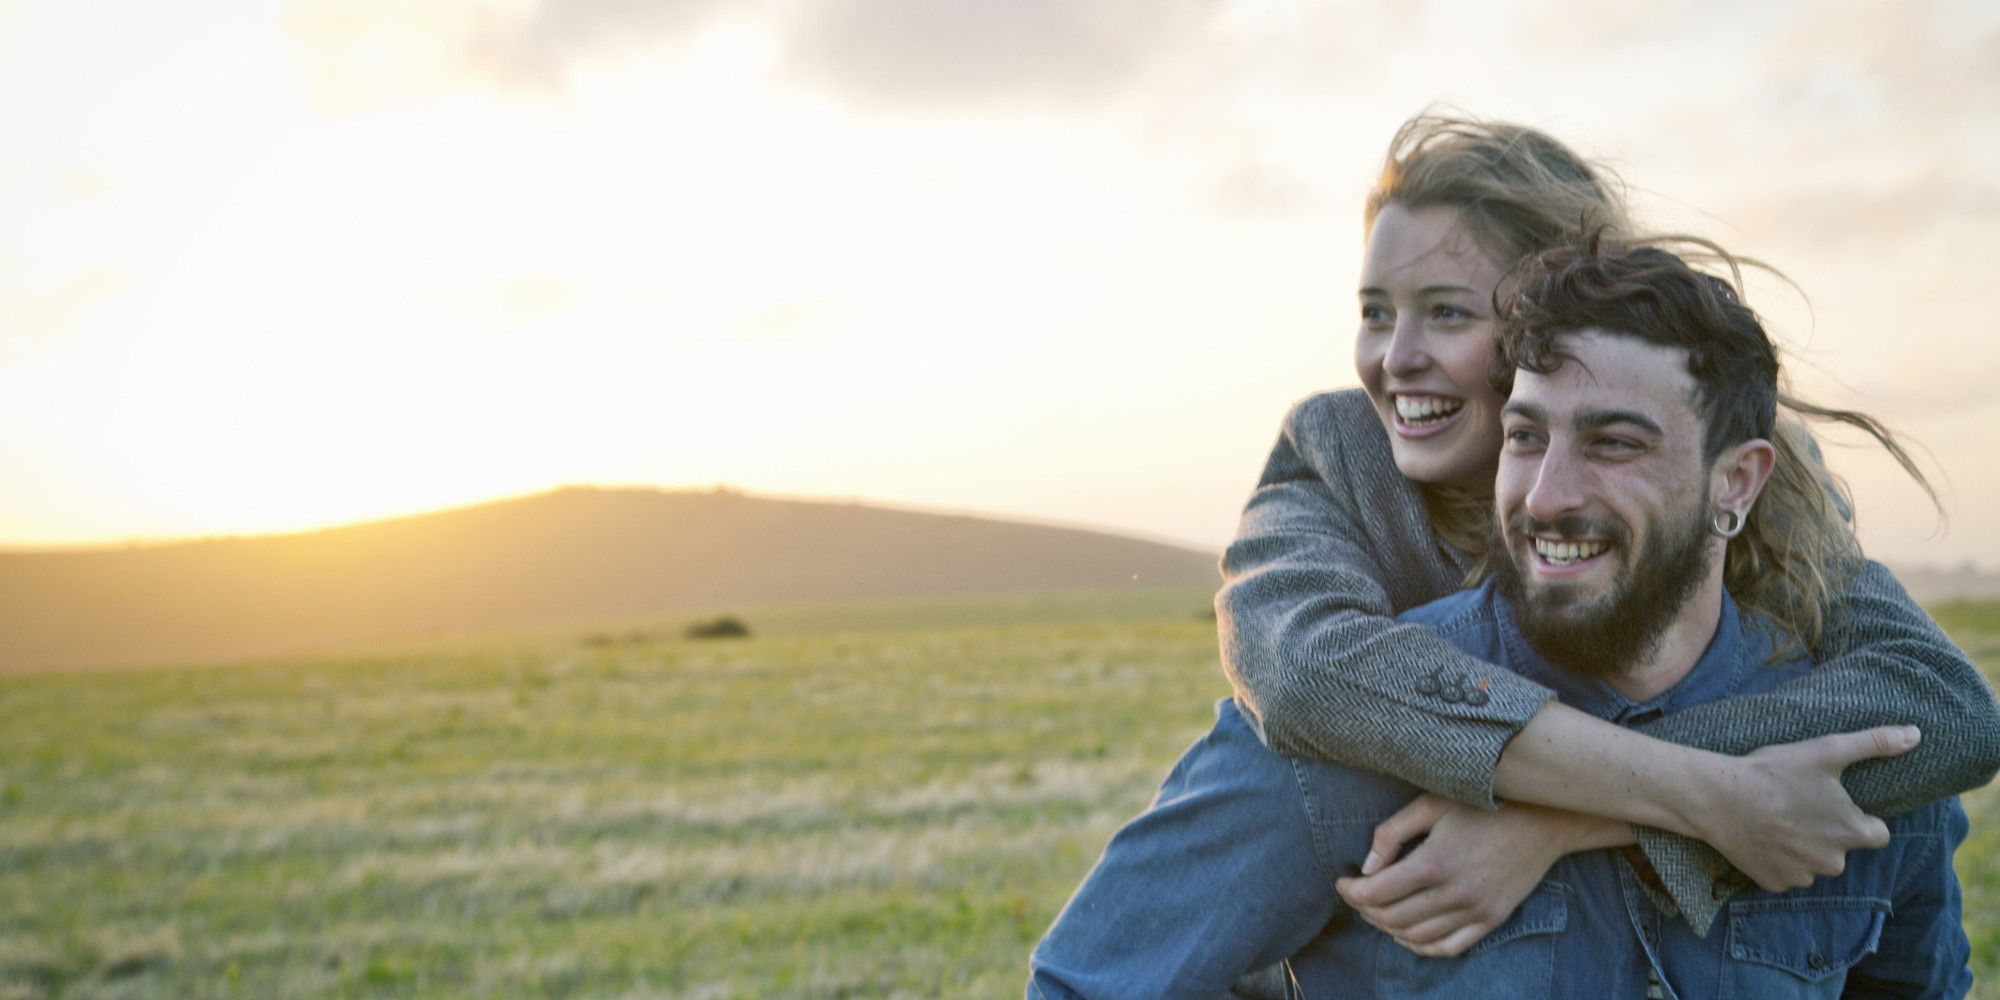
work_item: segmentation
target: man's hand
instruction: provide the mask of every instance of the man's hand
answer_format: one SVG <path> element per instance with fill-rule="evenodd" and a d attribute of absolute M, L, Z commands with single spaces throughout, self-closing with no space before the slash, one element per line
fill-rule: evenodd
<path fill-rule="evenodd" d="M 1886 846 L 1890 837 L 1883 820 L 1863 813 L 1851 800 L 1838 780 L 1845 767 L 1861 760 L 1902 754 L 1917 745 L 1920 735 L 1914 727 L 1892 726 L 1764 747 L 1742 758 L 1722 758 L 1726 763 L 1698 782 L 1701 791 L 1684 816 L 1698 838 L 1708 843 L 1763 889 L 1776 892 L 1809 885 L 1816 877 L 1841 875 L 1849 850 Z"/>
<path fill-rule="evenodd" d="M 1632 842 L 1629 827 L 1619 822 L 1537 807 L 1508 804 L 1495 812 L 1467 806 L 1425 793 L 1377 827 L 1362 877 L 1339 879 L 1336 889 L 1362 918 L 1420 956 L 1445 957 L 1460 954 L 1508 918 L 1558 859 L 1569 852 Z M 1425 833 L 1426 839 L 1399 860 L 1389 863 L 1408 841 Z"/>

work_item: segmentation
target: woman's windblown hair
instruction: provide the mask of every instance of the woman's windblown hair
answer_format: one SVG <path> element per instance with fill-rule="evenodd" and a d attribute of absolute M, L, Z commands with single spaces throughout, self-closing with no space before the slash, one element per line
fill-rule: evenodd
<path fill-rule="evenodd" d="M 1590 162 L 1550 135 L 1523 125 L 1433 114 L 1421 114 L 1404 122 L 1392 140 L 1378 182 L 1365 201 L 1364 232 L 1369 231 L 1380 212 L 1391 203 L 1413 211 L 1436 206 L 1455 208 L 1486 252 L 1504 266 L 1552 247 L 1577 241 L 1591 228 L 1607 227 L 1619 234 L 1630 228 L 1621 185 L 1613 172 Z"/>
<path fill-rule="evenodd" d="M 1740 606 L 1763 615 L 1809 651 L 1816 653 L 1861 556 L 1850 522 L 1851 503 L 1842 484 L 1827 470 L 1800 418 L 1840 422 L 1875 437 L 1928 493 L 1931 487 L 1895 434 L 1868 415 L 1809 404 L 1784 391 L 1778 350 L 1739 289 L 1742 266 L 1765 266 L 1733 255 L 1711 242 L 1682 236 L 1620 242 L 1601 229 L 1574 245 L 1555 248 L 1523 259 L 1506 286 L 1512 290 L 1498 303 L 1501 325 L 1499 348 L 1506 363 L 1495 382 L 1506 392 L 1514 367 L 1547 373 L 1566 361 L 1565 336 L 1591 327 L 1686 351 L 1705 428 L 1702 457 L 1710 464 L 1723 450 L 1757 437 L 1771 441 L 1777 455 L 1771 478 L 1747 516 L 1744 530 L 1726 547 L 1725 584 Z M 1693 267 L 1690 260 L 1726 267 L 1734 281 Z"/>

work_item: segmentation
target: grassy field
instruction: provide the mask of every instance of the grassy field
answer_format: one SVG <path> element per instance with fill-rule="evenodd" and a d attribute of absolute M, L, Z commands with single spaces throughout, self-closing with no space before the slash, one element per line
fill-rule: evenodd
<path fill-rule="evenodd" d="M 514 996 L 669 997 L 1002 996 L 1019 993 L 1025 953 L 1118 822 L 1142 806 L 1173 756 L 1208 723 L 1210 701 L 1227 690 L 1215 665 L 1213 626 L 1190 606 L 1154 623 L 1031 624 L 706 642 L 574 643 L 525 651 L 0 679 L 0 996 Z M 993 615 L 1007 621 L 1037 614 L 1007 605 Z"/>
<path fill-rule="evenodd" d="M 1971 821 L 1970 834 L 1955 856 L 1955 866 L 1965 891 L 1965 925 L 1972 944 L 1972 965 L 1977 978 L 1973 996 L 1984 998 L 2000 998 L 2000 781 L 1962 798 Z M 1982 668 L 1990 681 L 2000 684 L 2000 602 L 1953 602 L 1931 608 L 1935 617 Z"/>
<path fill-rule="evenodd" d="M 1090 623 L 1018 604 L 952 610 L 956 626 L 699 642 L 599 635 L 496 649 L 179 670 L 0 678 L 0 997 L 1018 997 L 1026 952 L 1118 823 L 1143 805 L 1174 756 L 1209 723 L 1212 700 L 1227 692 L 1198 603 L 1162 601 L 1149 622 L 1132 609 L 1091 612 L 1125 620 Z M 1984 792 L 1969 799 L 1975 835 L 1959 858 L 1979 972 L 2000 969 L 2000 800 Z M 1941 607 L 1939 616 L 1989 668 L 2000 667 L 2000 604 Z"/>

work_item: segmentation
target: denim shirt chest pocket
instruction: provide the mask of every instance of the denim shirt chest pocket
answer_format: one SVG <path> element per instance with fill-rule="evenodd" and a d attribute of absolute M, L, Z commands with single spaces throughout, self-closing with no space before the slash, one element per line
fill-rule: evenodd
<path fill-rule="evenodd" d="M 1539 1000 L 1552 996 L 1556 940 L 1568 925 L 1568 885 L 1545 879 L 1508 920 L 1463 954 L 1453 958 L 1428 958 L 1412 953 L 1384 935 L 1378 935 L 1374 976 L 1377 994 L 1384 1000 L 1428 1000 L 1473 996 L 1488 1000 Z"/>
<path fill-rule="evenodd" d="M 1869 896 L 1807 896 L 1800 898 L 1781 896 L 1732 901 L 1727 911 L 1726 952 L 1720 995 L 1765 998 L 1833 998 L 1841 995 L 1849 968 L 1877 949 L 1890 906 L 1888 899 Z"/>

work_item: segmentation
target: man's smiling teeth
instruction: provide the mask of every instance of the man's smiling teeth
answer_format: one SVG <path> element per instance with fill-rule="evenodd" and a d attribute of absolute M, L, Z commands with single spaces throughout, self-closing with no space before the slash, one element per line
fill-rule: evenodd
<path fill-rule="evenodd" d="M 1398 418 L 1405 424 L 1419 426 L 1443 421 L 1459 411 L 1465 405 L 1463 400 L 1437 396 L 1396 395 L 1394 399 Z"/>
<path fill-rule="evenodd" d="M 1551 564 L 1560 566 L 1591 558 L 1607 550 L 1610 546 L 1608 542 L 1554 542 L 1535 537 L 1533 540 L 1535 551 Z"/>

